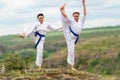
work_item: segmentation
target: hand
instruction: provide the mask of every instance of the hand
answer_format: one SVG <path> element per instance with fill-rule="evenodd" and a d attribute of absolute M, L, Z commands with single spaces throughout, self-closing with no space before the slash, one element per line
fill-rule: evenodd
<path fill-rule="evenodd" d="M 60 10 L 64 10 L 65 6 L 65 2 L 60 8 Z"/>
<path fill-rule="evenodd" d="M 85 0 L 82 0 L 82 4 L 84 5 L 85 4 Z"/>
<path fill-rule="evenodd" d="M 24 38 L 25 36 L 24 32 L 23 34 L 22 32 L 20 35 L 19 33 L 19 37 Z"/>

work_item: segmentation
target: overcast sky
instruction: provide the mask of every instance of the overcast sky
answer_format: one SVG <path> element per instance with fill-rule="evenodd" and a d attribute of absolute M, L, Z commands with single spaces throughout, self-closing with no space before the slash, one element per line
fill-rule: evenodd
<path fill-rule="evenodd" d="M 69 16 L 71 19 L 72 17 L 71 15 L 73 11 L 79 11 L 81 14 L 82 17 L 82 6 L 81 1 L 83 0 L 0 0 L 0 35 L 14 34 L 19 33 L 24 29 L 22 28 L 29 26 L 35 22 L 37 21 L 36 16 L 37 14 L 41 12 L 44 13 L 45 17 L 45 21 L 50 23 L 56 26 L 61 26 L 61 18 L 59 8 L 65 1 L 66 3 L 66 12 Z M 86 22 L 84 26 L 84 28 L 98 27 L 103 26 L 119 25 L 120 23 L 120 1 L 118 0 L 86 0 L 87 13 L 87 17 Z"/>

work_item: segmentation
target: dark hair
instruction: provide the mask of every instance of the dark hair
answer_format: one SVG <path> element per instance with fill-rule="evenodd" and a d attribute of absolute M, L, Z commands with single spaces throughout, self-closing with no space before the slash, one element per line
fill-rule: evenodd
<path fill-rule="evenodd" d="M 73 17 L 75 13 L 76 14 L 80 15 L 80 13 L 78 12 L 73 12 Z"/>
<path fill-rule="evenodd" d="M 39 16 L 43 16 L 44 17 L 43 13 L 39 13 L 37 16 L 38 19 Z"/>

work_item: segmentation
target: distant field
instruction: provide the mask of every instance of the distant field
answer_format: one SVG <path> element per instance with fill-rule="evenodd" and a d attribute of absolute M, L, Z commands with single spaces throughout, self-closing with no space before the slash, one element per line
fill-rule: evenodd
<path fill-rule="evenodd" d="M 82 33 L 80 34 L 80 38 L 78 43 L 76 46 L 76 52 L 75 50 L 76 58 L 76 64 L 75 64 L 77 69 L 82 70 L 88 71 L 90 72 L 97 73 L 105 75 L 107 74 L 120 76 L 120 54 L 120 26 L 115 26 L 111 27 L 106 27 L 87 29 L 83 29 Z M 48 32 L 46 36 L 44 51 L 44 57 L 45 61 L 43 65 L 45 66 L 43 67 L 57 67 L 62 66 L 66 67 L 66 58 L 67 50 L 65 40 L 62 32 Z M 18 35 L 7 35 L 9 36 L 4 36 L 0 37 L 0 60 L 4 60 L 4 59 L 8 58 L 9 54 L 10 54 L 14 53 L 24 57 L 24 58 L 28 56 L 31 58 L 30 62 L 34 62 L 35 61 L 36 53 L 36 49 L 34 49 L 34 44 L 32 40 L 28 37 L 29 38 L 23 39 L 19 38 Z M 55 64 L 50 64 L 54 62 L 52 61 L 57 61 L 53 63 Z"/>
<path fill-rule="evenodd" d="M 35 51 L 33 47 L 34 47 L 34 43 L 33 42 L 29 37 L 25 39 L 22 39 L 17 36 L 19 35 L 7 35 L 9 36 L 4 36 L 0 37 L 0 54 L 8 53 L 12 52 L 17 51 L 17 52 L 24 49 L 29 49 L 29 48 L 34 50 Z M 94 38 L 107 36 L 108 37 L 114 36 L 118 37 L 119 35 L 117 34 L 120 34 L 120 27 L 118 26 L 114 27 L 104 27 L 98 28 L 88 29 L 84 29 L 81 34 L 80 36 L 79 43 L 81 40 L 81 42 L 85 40 Z M 54 53 L 59 50 L 66 47 L 64 37 L 62 32 L 49 32 L 48 34 L 47 32 L 45 44 L 45 50 L 44 48 L 45 52 L 47 52 Z"/>

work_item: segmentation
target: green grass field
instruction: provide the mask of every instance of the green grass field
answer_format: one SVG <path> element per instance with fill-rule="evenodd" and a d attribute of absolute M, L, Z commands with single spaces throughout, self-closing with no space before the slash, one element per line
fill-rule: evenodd
<path fill-rule="evenodd" d="M 120 26 L 115 26 L 111 27 L 105 27 L 88 29 L 84 29 L 80 35 L 80 37 L 79 41 L 76 46 L 75 53 L 76 56 L 75 65 L 78 70 L 81 70 L 90 72 L 98 74 L 107 75 L 111 75 L 120 76 L 120 35 Z M 34 62 L 35 62 L 36 54 L 36 49 L 34 49 L 34 44 L 30 38 L 22 39 L 17 36 L 19 35 L 10 35 L 6 36 L 1 36 L 0 39 L 0 65 L 5 64 L 6 66 L 7 67 L 13 63 L 9 62 L 6 61 L 12 58 L 10 57 L 14 58 L 16 56 L 15 61 L 20 60 L 22 62 L 17 64 L 22 64 L 20 65 L 24 67 L 19 67 L 19 65 L 17 66 L 18 67 L 14 66 L 9 69 L 21 69 L 27 67 L 29 68 L 29 65 L 35 65 Z M 67 50 L 65 40 L 62 32 L 49 32 L 46 36 L 45 44 L 44 49 L 44 59 L 43 66 L 48 68 L 55 67 L 65 67 L 67 66 L 66 59 Z M 27 62 L 29 63 L 26 67 L 25 64 Z M 11 64 L 8 65 L 4 63 L 11 63 Z M 53 61 L 55 61 L 54 63 L 53 65 Z M 14 54 L 16 55 L 12 55 L 13 54 Z M 22 63 L 25 62 L 24 64 Z"/>

